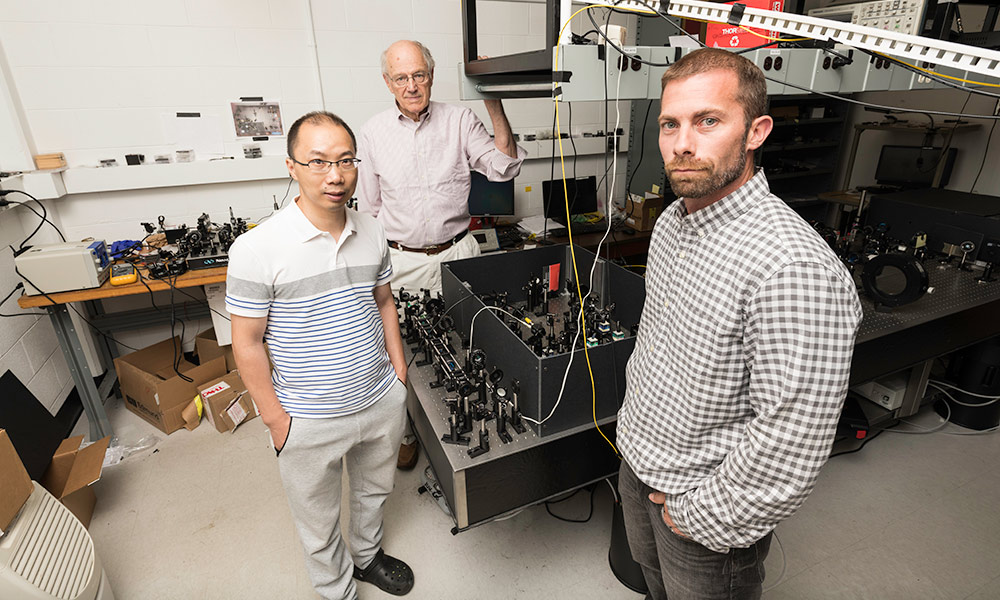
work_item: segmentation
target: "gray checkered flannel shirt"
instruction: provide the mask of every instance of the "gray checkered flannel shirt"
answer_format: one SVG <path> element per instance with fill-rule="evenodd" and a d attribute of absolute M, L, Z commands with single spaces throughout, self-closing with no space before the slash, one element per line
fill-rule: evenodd
<path fill-rule="evenodd" d="M 771 194 L 764 174 L 759 171 L 750 181 L 725 198 L 688 216 L 681 199 L 669 206 L 655 225 L 649 252 L 645 301 L 635 349 L 627 365 L 627 389 L 617 428 L 619 450 L 638 477 L 648 485 L 667 494 L 666 508 L 680 531 L 717 553 L 752 544 L 797 510 L 814 487 L 820 469 L 827 460 L 847 388 L 855 335 L 862 313 L 853 279 L 818 234 L 779 198 Z"/>

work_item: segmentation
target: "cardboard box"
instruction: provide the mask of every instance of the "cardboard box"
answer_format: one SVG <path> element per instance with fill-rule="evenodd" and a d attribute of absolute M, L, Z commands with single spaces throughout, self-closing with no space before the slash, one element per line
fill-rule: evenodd
<path fill-rule="evenodd" d="M 5 532 L 33 491 L 33 484 L 16 451 L 6 431 L 0 428 L 0 483 L 0 535 Z"/>
<path fill-rule="evenodd" d="M 219 344 L 214 327 L 197 334 L 195 341 L 195 345 L 196 353 L 201 363 L 203 364 L 220 356 L 225 356 L 226 360 L 226 366 L 228 371 L 233 371 L 237 369 L 231 344 L 223 346 Z"/>
<path fill-rule="evenodd" d="M 704 29 L 705 35 L 705 44 L 710 47 L 731 48 L 748 48 L 762 45 L 768 41 L 764 36 L 775 38 L 780 37 L 780 32 L 755 28 L 746 29 L 736 25 L 713 23 L 707 23 Z M 783 11 L 783 0 L 738 0 L 739 4 L 743 4 L 748 8 L 754 8 L 777 11 Z M 731 5 L 737 3 L 733 1 L 725 3 Z M 751 31 L 759 35 L 754 35 Z"/>
<path fill-rule="evenodd" d="M 57 499 L 67 507 L 85 527 L 89 526 L 96 503 L 96 496 L 89 486 L 100 479 L 104 459 L 110 440 L 110 435 L 82 449 L 80 447 L 84 437 L 81 435 L 65 439 L 56 450 L 40 483 Z M 35 488 L 6 431 L 0 429 L 0 483 L 0 533 L 7 529 Z"/>
<path fill-rule="evenodd" d="M 625 208 L 627 216 L 625 222 L 628 226 L 637 231 L 649 231 L 653 229 L 656 219 L 664 209 L 664 200 L 662 196 L 648 192 L 643 199 L 634 194 L 630 194 Z"/>
<path fill-rule="evenodd" d="M 96 495 L 89 486 L 100 479 L 104 459 L 110 440 L 110 435 L 84 448 L 80 448 L 84 435 L 68 438 L 58 447 L 41 482 L 44 487 L 70 510 L 85 527 L 89 526 L 96 502 Z"/>
<path fill-rule="evenodd" d="M 128 409 L 135 413 L 168 435 L 186 425 L 190 428 L 197 427 L 197 420 L 192 424 L 184 418 L 184 411 L 192 404 L 205 384 L 226 374 L 226 360 L 223 355 L 210 360 L 197 367 L 182 359 L 180 363 L 179 370 L 194 381 L 188 382 L 178 376 L 173 369 L 174 348 L 180 349 L 180 342 L 176 337 L 119 358 L 114 361 L 121 389 Z M 189 417 L 193 411 L 188 410 Z M 194 411 L 194 419 L 198 418 Z"/>
<path fill-rule="evenodd" d="M 241 424 L 254 418 L 260 414 L 245 385 L 237 372 L 231 372 L 218 380 L 211 382 L 204 388 L 200 392 L 204 406 L 204 412 L 209 422 L 221 433 L 234 430 Z"/>

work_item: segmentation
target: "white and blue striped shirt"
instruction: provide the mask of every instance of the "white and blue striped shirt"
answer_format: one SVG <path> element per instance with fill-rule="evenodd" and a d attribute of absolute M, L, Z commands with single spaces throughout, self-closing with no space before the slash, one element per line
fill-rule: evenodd
<path fill-rule="evenodd" d="M 339 241 L 312 225 L 298 207 L 296 201 L 259 226 L 240 236 L 229 251 L 226 305 L 232 315 L 268 319 L 264 338 L 274 365 L 272 380 L 278 400 L 291 417 L 322 418 L 347 415 L 364 409 L 381 399 L 393 384 L 396 376 L 385 347 L 383 326 L 372 289 L 391 281 L 392 271 L 385 234 L 375 218 L 347 209 L 347 222 Z"/>

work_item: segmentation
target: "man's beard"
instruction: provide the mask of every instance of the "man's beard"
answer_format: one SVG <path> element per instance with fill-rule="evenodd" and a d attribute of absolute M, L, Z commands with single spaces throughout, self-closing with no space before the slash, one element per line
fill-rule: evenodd
<path fill-rule="evenodd" d="M 728 163 L 720 167 L 713 164 L 709 161 L 696 161 L 684 159 L 677 159 L 666 165 L 666 176 L 673 192 L 676 196 L 686 198 L 703 198 L 711 195 L 723 189 L 738 179 L 743 173 L 747 162 L 746 143 L 748 136 L 748 131 L 744 136 L 734 157 L 726 157 Z M 683 179 L 679 179 L 670 171 L 674 169 L 701 169 L 696 173 L 690 173 L 683 175 Z"/>

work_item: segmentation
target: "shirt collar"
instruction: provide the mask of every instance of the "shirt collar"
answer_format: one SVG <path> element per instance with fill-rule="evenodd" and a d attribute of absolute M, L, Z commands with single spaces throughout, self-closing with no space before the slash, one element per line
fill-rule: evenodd
<path fill-rule="evenodd" d="M 398 103 L 394 102 L 394 106 L 397 118 L 397 120 L 406 122 L 415 126 L 421 124 L 427 120 L 431 114 L 434 101 L 428 103 L 428 105 L 420 115 L 420 122 L 415 122 L 407 116 L 402 113 L 399 107 Z"/>
<path fill-rule="evenodd" d="M 678 199 L 673 206 L 673 214 L 676 219 L 707 234 L 728 224 L 756 205 L 759 201 L 770 193 L 768 182 L 762 169 L 758 169 L 751 179 L 728 195 L 706 207 L 691 214 L 687 213 L 683 199 Z"/>
<path fill-rule="evenodd" d="M 296 196 L 293 201 L 287 209 L 289 212 L 290 225 L 293 231 L 294 239 L 300 243 L 304 243 L 326 233 L 314 226 L 304 214 L 298 205 L 299 196 Z M 342 237 L 356 232 L 355 217 L 351 215 L 354 211 L 350 209 L 345 209 L 345 225 Z"/>

